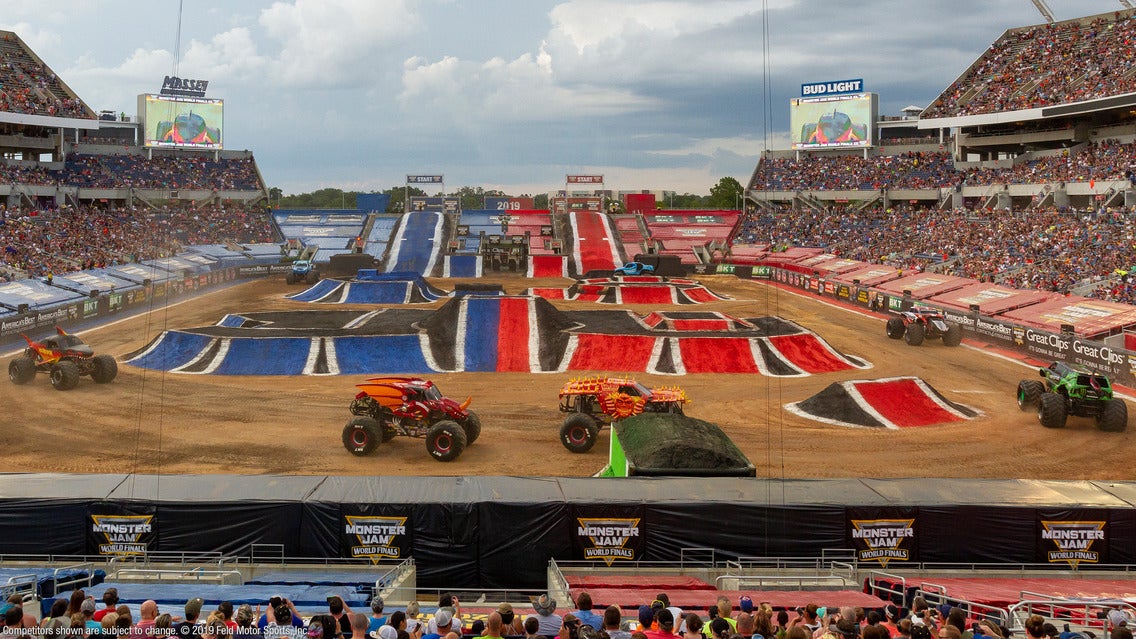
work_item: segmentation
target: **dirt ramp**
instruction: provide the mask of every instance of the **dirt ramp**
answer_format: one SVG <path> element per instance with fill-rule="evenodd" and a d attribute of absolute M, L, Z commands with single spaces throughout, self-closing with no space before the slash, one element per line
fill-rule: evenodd
<path fill-rule="evenodd" d="M 820 392 L 803 401 L 786 404 L 786 409 L 803 417 L 826 423 L 855 427 L 900 429 L 945 424 L 972 419 L 979 416 L 979 412 L 969 407 L 949 400 L 919 377 L 897 377 L 874 380 L 855 380 L 833 383 Z"/>

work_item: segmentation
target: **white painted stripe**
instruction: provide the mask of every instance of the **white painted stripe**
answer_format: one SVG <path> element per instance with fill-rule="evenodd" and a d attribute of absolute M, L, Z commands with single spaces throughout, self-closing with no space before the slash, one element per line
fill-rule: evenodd
<path fill-rule="evenodd" d="M 414 287 L 414 283 L 409 281 L 404 284 L 405 289 L 404 294 L 403 304 L 410 304 L 412 299 Z"/>
<path fill-rule="evenodd" d="M 678 289 L 674 287 L 669 287 L 671 302 L 672 305 L 679 305 L 678 296 Z"/>
<path fill-rule="evenodd" d="M 326 354 L 328 370 L 327 375 L 339 375 L 340 371 L 338 363 L 336 347 L 338 343 L 338 338 L 333 338 L 327 341 Z"/>
<path fill-rule="evenodd" d="M 772 341 L 767 338 L 759 338 L 765 340 L 766 344 L 771 352 L 790 368 L 798 371 L 798 375 L 773 375 L 777 377 L 784 377 L 809 376 L 810 374 L 798 367 L 788 358 L 776 348 Z"/>
<path fill-rule="evenodd" d="M 142 358 L 155 351 L 158 347 L 166 338 L 168 334 L 168 331 L 162 331 L 158 338 L 152 341 L 146 348 L 133 358 L 128 360 L 124 360 L 125 363 L 129 363 Z"/>
<path fill-rule="evenodd" d="M 458 316 L 455 329 L 455 363 L 453 372 L 464 372 L 465 343 L 468 327 L 468 310 L 469 298 L 467 296 L 459 299 Z"/>
<path fill-rule="evenodd" d="M 530 298 L 526 300 L 526 307 L 528 322 L 528 355 L 530 372 L 542 372 L 539 355 L 540 343 L 539 324 L 536 312 L 536 298 Z"/>
<path fill-rule="evenodd" d="M 191 367 L 202 361 L 215 344 L 217 344 L 220 338 L 212 338 L 206 345 L 197 355 L 181 366 L 171 369 L 170 372 L 183 372 L 183 369 Z"/>
<path fill-rule="evenodd" d="M 419 332 L 418 337 L 421 351 L 423 355 L 425 362 L 430 369 L 436 372 L 444 372 L 434 358 L 430 346 L 429 338 L 426 332 Z"/>
<path fill-rule="evenodd" d="M 561 267 L 561 276 L 565 278 L 569 278 L 568 262 L 566 256 L 558 256 L 560 261 Z"/>
<path fill-rule="evenodd" d="M 605 237 L 601 239 L 607 243 L 611 252 L 613 269 L 623 265 L 618 249 L 618 245 L 614 240 L 615 235 L 612 229 L 609 216 L 605 213 L 594 213 L 594 215 L 598 215 L 604 228 Z"/>
<path fill-rule="evenodd" d="M 447 254 L 444 258 L 443 267 L 443 278 L 451 278 L 451 262 L 452 256 Z"/>
<path fill-rule="evenodd" d="M 319 337 L 314 337 L 310 339 L 309 350 L 302 373 L 304 375 L 314 375 L 319 353 L 320 339 Z"/>
<path fill-rule="evenodd" d="M 972 419 L 972 417 L 967 415 L 944 401 L 934 392 L 924 380 L 913 376 L 912 379 L 915 383 L 933 402 L 944 410 L 962 419 Z M 982 415 L 981 411 L 972 408 L 978 415 Z"/>
<path fill-rule="evenodd" d="M 566 372 L 578 347 L 578 334 L 570 334 L 568 340 L 563 356 L 557 369 L 555 372 Z"/>
<path fill-rule="evenodd" d="M 580 244 L 581 240 L 579 236 L 578 226 L 575 212 L 569 212 L 568 215 L 573 237 L 573 246 L 572 253 L 574 262 L 576 266 L 576 271 L 579 276 L 583 276 L 584 272 L 582 262 L 582 254 L 580 250 Z"/>
<path fill-rule="evenodd" d="M 400 219 L 398 230 L 389 245 L 390 252 L 388 258 L 387 267 L 387 272 L 391 272 L 397 266 L 401 248 L 405 233 L 411 213 L 404 213 Z"/>
<path fill-rule="evenodd" d="M 888 429 L 899 430 L 899 426 L 884 417 L 867 402 L 855 387 L 855 382 L 841 382 L 841 385 L 857 405 L 867 413 L 876 419 Z"/>
<path fill-rule="evenodd" d="M 535 256 L 530 255 L 528 261 L 526 275 L 530 279 L 534 277 L 535 267 Z"/>
<path fill-rule="evenodd" d="M 773 376 L 770 372 L 767 366 L 764 355 L 761 350 L 759 344 L 764 338 L 749 338 L 748 340 L 751 353 L 754 362 L 760 374 L 766 376 Z"/>
<path fill-rule="evenodd" d="M 877 428 L 872 426 L 857 424 L 820 416 L 809 413 L 805 411 L 798 406 L 799 402 L 786 404 L 785 403 L 784 408 L 791 413 L 803 418 L 828 424 L 853 428 Z"/>
<path fill-rule="evenodd" d="M 221 340 L 220 347 L 217 354 L 206 368 L 200 374 L 211 374 L 217 370 L 224 361 L 230 348 L 231 340 L 226 338 Z"/>
<path fill-rule="evenodd" d="M 440 213 L 433 213 L 436 217 L 436 222 L 433 236 L 432 237 L 432 249 L 428 263 L 423 274 L 424 276 L 428 276 L 432 273 L 434 268 L 441 253 L 442 235 L 444 216 Z"/>
<path fill-rule="evenodd" d="M 343 329 L 354 329 L 365 324 L 373 317 L 381 312 L 380 310 L 374 310 L 360 315 L 353 319 L 343 326 Z"/>
<path fill-rule="evenodd" d="M 687 374 L 682 356 L 679 340 L 679 338 L 673 338 L 672 349 L 671 347 L 672 356 L 676 370 L 676 375 L 685 375 Z"/>

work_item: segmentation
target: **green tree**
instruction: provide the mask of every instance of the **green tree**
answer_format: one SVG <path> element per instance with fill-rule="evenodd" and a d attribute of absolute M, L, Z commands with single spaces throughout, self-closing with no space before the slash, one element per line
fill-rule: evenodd
<path fill-rule="evenodd" d="M 740 183 L 733 177 L 726 176 L 720 179 L 718 183 L 711 188 L 708 204 L 709 208 L 722 209 L 737 209 L 741 207 L 743 193 L 743 189 Z"/>

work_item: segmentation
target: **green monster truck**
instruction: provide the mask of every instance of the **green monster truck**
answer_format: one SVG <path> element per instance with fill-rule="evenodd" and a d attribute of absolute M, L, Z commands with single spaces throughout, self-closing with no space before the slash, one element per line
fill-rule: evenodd
<path fill-rule="evenodd" d="M 1017 399 L 1020 410 L 1025 411 L 1036 408 L 1040 423 L 1047 428 L 1063 428 L 1069 415 L 1095 418 L 1098 428 L 1103 431 L 1114 432 L 1124 431 L 1127 426 L 1127 405 L 1122 399 L 1114 398 L 1113 389 L 1107 377 L 1093 372 L 1082 366 L 1056 362 L 1038 370 L 1043 380 L 1020 380 L 1017 389 Z"/>

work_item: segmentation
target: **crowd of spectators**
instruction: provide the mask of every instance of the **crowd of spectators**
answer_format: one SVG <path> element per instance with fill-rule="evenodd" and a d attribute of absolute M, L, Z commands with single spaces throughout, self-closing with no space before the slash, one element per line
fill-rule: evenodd
<path fill-rule="evenodd" d="M 755 190 L 790 191 L 874 190 L 885 189 L 936 189 L 970 185 L 1015 184 L 1046 184 L 1062 182 L 1085 182 L 1133 178 L 1136 168 L 1136 144 L 1111 139 L 1086 144 L 1083 148 L 1035 158 L 1023 161 L 1010 168 L 986 168 L 956 169 L 950 154 L 946 152 L 911 152 L 895 155 L 874 156 L 817 154 L 793 158 L 762 158 L 750 189 Z"/>
<path fill-rule="evenodd" d="M 184 203 L 156 208 L 83 205 L 75 207 L 25 209 L 0 206 L 0 278 L 39 277 L 171 256 L 185 246 L 209 244 L 276 242 L 280 240 L 263 205 L 250 205 L 226 200 L 219 204 L 199 205 Z"/>
<path fill-rule="evenodd" d="M 1011 31 L 994 43 L 974 65 L 939 96 L 922 114 L 923 118 L 953 117 L 1028 109 L 1118 95 L 1136 91 L 1136 17 L 1131 10 L 1106 16 L 1027 27 Z"/>
<path fill-rule="evenodd" d="M 558 612 L 557 601 L 546 593 L 532 600 L 533 613 L 522 617 L 507 601 L 486 614 L 464 612 L 455 594 L 442 593 L 433 616 L 420 618 L 421 606 L 415 601 L 398 610 L 386 611 L 382 596 L 374 595 L 366 612 L 355 612 L 338 594 L 327 597 L 326 609 L 303 612 L 285 596 L 277 595 L 256 606 L 225 601 L 208 611 L 202 598 L 194 597 L 173 612 L 162 612 L 156 600 L 143 601 L 136 612 L 120 601 L 116 587 L 106 588 L 99 603 L 81 589 L 57 597 L 41 619 L 23 607 L 20 595 L 13 595 L 0 610 L 0 633 L 15 637 L 38 635 L 75 637 L 108 636 L 218 638 L 241 635 L 261 639 L 819 639 L 1012 639 L 1012 631 L 986 615 L 971 618 L 963 608 L 946 604 L 932 607 L 922 596 L 915 596 L 909 609 L 881 601 L 881 608 L 825 607 L 812 603 L 793 609 L 779 608 L 742 594 L 736 602 L 719 592 L 712 592 L 707 608 L 683 609 L 671 603 L 666 593 L 658 593 L 652 602 L 639 605 L 629 617 L 616 605 L 596 609 L 588 592 L 579 593 L 572 609 Z M 1130 614 L 1121 609 L 1102 607 L 1098 630 L 1109 639 L 1132 639 Z M 1040 615 L 1032 615 L 1023 622 L 1025 639 L 1097 639 L 1094 630 L 1084 630 L 1079 636 L 1063 635 Z"/>
<path fill-rule="evenodd" d="M 90 119 L 95 116 L 80 100 L 65 89 L 54 73 L 35 60 L 25 48 L 8 32 L 0 38 L 0 111 L 13 113 Z"/>
<path fill-rule="evenodd" d="M 16 185 L 59 186 L 116 189 L 205 189 L 217 191 L 234 190 L 263 190 L 253 157 L 214 159 L 201 156 L 162 156 L 150 158 L 140 155 L 71 155 L 60 169 L 52 169 L 36 162 L 16 162 L 0 163 L 0 183 Z"/>
<path fill-rule="evenodd" d="M 885 211 L 875 210 L 852 213 L 834 211 L 757 211 L 746 214 L 734 242 L 778 246 L 820 247 L 835 255 L 867 262 L 888 264 L 904 271 L 922 271 L 934 263 L 938 272 L 1002 284 L 1016 288 L 1069 292 L 1075 288 L 1101 283 L 1086 294 L 1123 303 L 1136 303 L 1135 286 L 1124 276 L 1136 263 L 1136 220 L 1120 211 L 1064 210 L 1052 208 L 1016 213 L 1000 210 L 927 210 L 901 204 Z"/>

